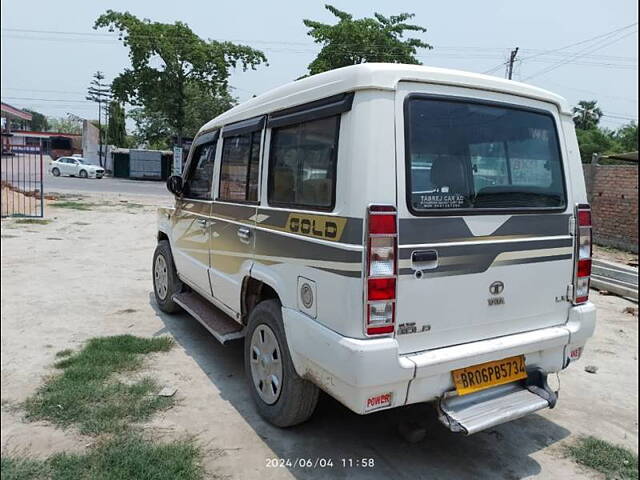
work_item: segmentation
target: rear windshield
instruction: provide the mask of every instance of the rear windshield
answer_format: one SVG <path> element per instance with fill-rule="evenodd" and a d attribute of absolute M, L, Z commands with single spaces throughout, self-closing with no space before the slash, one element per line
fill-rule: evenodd
<path fill-rule="evenodd" d="M 464 101 L 417 97 L 410 97 L 407 101 L 406 119 L 407 127 L 407 182 L 409 207 L 415 213 L 443 210 L 538 210 L 563 208 L 565 204 L 564 182 L 556 128 L 552 115 L 529 110 Z"/>

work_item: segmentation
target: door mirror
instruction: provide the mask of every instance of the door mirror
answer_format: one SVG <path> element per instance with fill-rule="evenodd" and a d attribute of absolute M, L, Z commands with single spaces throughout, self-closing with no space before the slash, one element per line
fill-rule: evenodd
<path fill-rule="evenodd" d="M 181 176 L 175 175 L 171 175 L 167 180 L 166 184 L 169 191 L 173 194 L 177 196 L 181 194 L 183 189 L 183 181 Z"/>

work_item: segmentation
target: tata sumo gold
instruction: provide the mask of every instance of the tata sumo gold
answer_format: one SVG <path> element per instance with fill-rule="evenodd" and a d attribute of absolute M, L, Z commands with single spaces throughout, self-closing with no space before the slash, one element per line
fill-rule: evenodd
<path fill-rule="evenodd" d="M 580 358 L 586 341 L 595 331 L 595 307 L 588 301 L 591 266 L 591 218 L 570 107 L 562 97 L 529 85 L 478 74 L 413 65 L 362 64 L 311 76 L 257 96 L 204 124 L 194 140 L 182 175 L 168 178 L 168 188 L 175 196 L 175 206 L 158 210 L 158 243 L 152 266 L 156 302 L 163 312 L 186 311 L 204 325 L 220 342 L 243 338 L 247 383 L 260 415 L 281 428 L 304 422 L 313 414 L 320 388 L 359 415 L 420 402 L 433 402 L 441 422 L 452 431 L 468 434 L 556 405 L 558 393 L 546 380 Z"/>

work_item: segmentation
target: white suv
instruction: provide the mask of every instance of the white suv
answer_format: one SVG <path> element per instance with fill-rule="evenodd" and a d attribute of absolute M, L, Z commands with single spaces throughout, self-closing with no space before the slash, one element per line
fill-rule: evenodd
<path fill-rule="evenodd" d="M 556 404 L 557 394 L 547 383 L 547 377 L 578 359 L 595 326 L 595 308 L 588 300 L 591 263 L 591 219 L 570 107 L 562 97 L 528 85 L 477 74 L 411 65 L 363 64 L 308 77 L 258 96 L 208 122 L 196 136 L 183 175 L 169 178 L 168 187 L 176 195 L 175 207 L 159 209 L 158 244 L 152 263 L 157 304 L 167 313 L 185 309 L 222 342 L 245 337 L 245 362 L 250 388 L 260 414 L 277 426 L 290 426 L 306 420 L 313 412 L 320 388 L 360 415 L 418 402 L 436 402 L 440 420 L 451 430 L 469 434 Z"/>

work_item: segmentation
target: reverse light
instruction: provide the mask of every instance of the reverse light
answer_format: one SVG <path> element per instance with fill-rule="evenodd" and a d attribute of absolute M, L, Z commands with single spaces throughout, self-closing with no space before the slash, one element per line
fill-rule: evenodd
<path fill-rule="evenodd" d="M 369 207 L 367 221 L 367 262 L 365 280 L 366 302 L 365 325 L 365 331 L 368 336 L 394 333 L 395 327 L 395 311 L 397 268 L 397 217 L 395 207 L 389 206 L 375 205 Z"/>
<path fill-rule="evenodd" d="M 589 295 L 590 280 L 592 265 L 592 218 L 590 205 L 580 204 L 576 208 L 576 247 L 574 265 L 574 283 L 573 302 L 575 305 L 582 304 L 588 301 Z"/>

